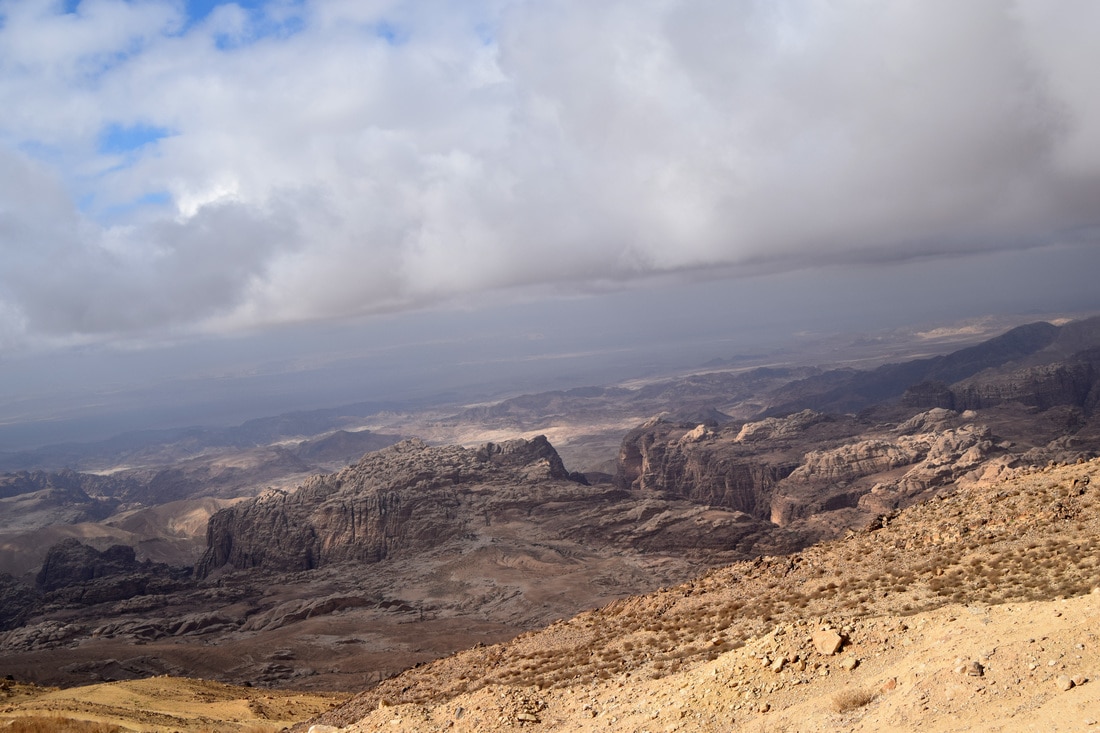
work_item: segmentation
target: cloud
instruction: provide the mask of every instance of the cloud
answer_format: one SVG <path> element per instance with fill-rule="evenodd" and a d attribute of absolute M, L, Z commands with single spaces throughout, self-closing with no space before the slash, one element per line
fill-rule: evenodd
<path fill-rule="evenodd" d="M 503 2 L 275 2 L 247 8 L 225 4 L 192 17 L 175 3 L 83 0 L 72 14 L 41 0 L 1 0 L 0 10 L 0 279 L 0 335 L 99 338 L 177 331 L 227 331 L 416 308 L 508 290 L 584 292 L 661 274 L 734 275 L 854 262 L 888 262 L 1090 240 L 1100 223 L 1100 110 L 1092 78 L 1100 53 L 1088 32 L 1100 13 L 1092 2 L 837 3 L 690 0 Z"/>

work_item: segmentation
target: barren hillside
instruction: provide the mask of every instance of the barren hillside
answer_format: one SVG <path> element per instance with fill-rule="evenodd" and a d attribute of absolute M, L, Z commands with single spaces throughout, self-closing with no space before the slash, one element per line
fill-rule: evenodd
<path fill-rule="evenodd" d="M 818 730 L 825 729 L 976 730 L 1090 730 L 1100 721 L 1100 592 L 1100 546 L 1096 545 L 1100 460 L 1020 473 L 1002 481 L 972 485 L 883 519 L 862 532 L 791 555 L 734 564 L 677 587 L 609 605 L 507 643 L 467 651 L 390 679 L 315 722 L 360 731 L 484 730 L 490 727 L 533 726 L 541 730 Z"/>

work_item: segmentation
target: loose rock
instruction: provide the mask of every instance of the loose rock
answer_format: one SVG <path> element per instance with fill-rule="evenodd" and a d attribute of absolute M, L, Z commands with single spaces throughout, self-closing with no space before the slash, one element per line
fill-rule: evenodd
<path fill-rule="evenodd" d="M 840 649 L 843 643 L 842 637 L 834 631 L 829 630 L 815 632 L 812 639 L 814 647 L 820 654 L 828 656 L 836 654 Z"/>

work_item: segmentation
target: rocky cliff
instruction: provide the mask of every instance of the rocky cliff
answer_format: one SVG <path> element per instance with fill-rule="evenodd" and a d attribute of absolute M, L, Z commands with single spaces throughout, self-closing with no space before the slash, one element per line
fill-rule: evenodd
<path fill-rule="evenodd" d="M 122 504 L 116 495 L 130 487 L 133 482 L 123 479 L 85 474 L 67 470 L 54 473 L 39 471 L 25 471 L 0 476 L 0 531 L 24 531 L 52 524 L 102 520 L 112 514 Z"/>
<path fill-rule="evenodd" d="M 985 342 L 944 355 L 884 365 L 869 371 L 846 369 L 833 370 L 785 385 L 774 391 L 770 398 L 771 406 L 764 411 L 765 415 L 780 416 L 808 408 L 825 412 L 855 412 L 876 404 L 901 398 L 911 386 L 927 382 L 949 384 L 967 379 L 987 370 L 995 369 L 1027 359 L 1042 359 L 1041 354 L 1058 342 L 1062 329 L 1049 323 L 1039 322 L 1020 326 Z M 1060 359 L 1059 352 L 1051 352 L 1049 359 Z M 938 404 L 922 406 L 952 406 Z"/>
<path fill-rule="evenodd" d="M 53 548 L 34 590 L 0 579 L 0 610 L 10 609 L 10 631 L 0 635 L 0 669 L 33 670 L 38 680 L 69 684 L 117 674 L 104 660 L 142 644 L 141 664 L 159 675 L 195 661 L 194 646 L 202 646 L 202 663 L 221 678 L 264 684 L 361 685 L 454 648 L 507 637 L 587 607 L 682 579 L 705 567 L 731 560 L 789 553 L 818 539 L 820 534 L 787 530 L 738 510 L 651 491 L 635 492 L 571 479 L 555 449 L 544 437 L 463 448 L 409 440 L 372 454 L 337 473 L 312 477 L 294 491 L 272 491 L 213 515 L 207 527 L 209 544 L 193 578 L 169 587 L 174 570 L 139 562 L 127 547 L 101 553 L 72 541 Z M 29 607 L 18 603 L 21 593 L 37 599 Z"/>
<path fill-rule="evenodd" d="M 396 553 L 430 548 L 468 532 L 471 523 L 491 521 L 499 498 L 486 491 L 488 486 L 526 485 L 530 502 L 537 502 L 540 484 L 563 482 L 574 492 L 579 484 L 571 482 L 559 456 L 547 440 L 542 436 L 529 440 L 515 440 L 499 444 L 489 443 L 473 451 L 458 446 L 432 447 L 415 438 L 364 456 L 358 463 L 334 474 L 315 476 L 294 492 L 274 491 L 213 515 L 208 526 L 207 550 L 196 568 L 200 578 L 221 567 L 305 570 L 346 561 L 375 563 Z"/>
<path fill-rule="evenodd" d="M 869 520 L 874 513 L 884 513 L 912 503 L 928 491 L 950 484 L 981 468 L 987 461 L 1006 455 L 1007 449 L 997 446 L 991 428 L 976 421 L 978 415 L 936 408 L 895 423 L 874 423 L 867 417 L 825 415 L 807 410 L 790 416 L 719 428 L 653 420 L 633 431 L 623 440 L 617 484 L 626 491 L 680 496 L 696 503 L 730 508 L 782 526 L 839 510 L 852 510 L 858 514 L 836 518 L 839 525 L 858 525 Z"/>
<path fill-rule="evenodd" d="M 101 552 L 73 538 L 69 538 L 51 547 L 42 566 L 35 579 L 36 589 L 44 595 L 43 603 L 53 603 L 87 605 L 117 601 L 148 594 L 171 592 L 187 585 L 191 572 L 186 568 L 174 568 L 162 563 L 137 560 L 134 548 L 118 544 Z"/>
<path fill-rule="evenodd" d="M 1063 405 L 1079 407 L 1090 412 L 1100 405 L 1100 349 L 1080 353 L 1065 361 L 1029 366 L 981 375 L 949 385 L 939 382 L 925 382 L 910 388 L 902 398 L 904 404 L 916 407 L 937 406 L 960 410 L 977 410 L 1014 402 L 1041 410 Z"/>

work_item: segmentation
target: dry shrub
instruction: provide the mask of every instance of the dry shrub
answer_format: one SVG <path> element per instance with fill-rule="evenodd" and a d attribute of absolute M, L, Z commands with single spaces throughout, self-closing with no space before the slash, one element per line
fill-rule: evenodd
<path fill-rule="evenodd" d="M 846 689 L 835 695 L 832 700 L 832 706 L 835 711 L 839 713 L 846 713 L 864 706 L 870 703 L 875 697 L 875 692 L 857 688 Z"/>
<path fill-rule="evenodd" d="M 2 726 L 4 733 L 123 733 L 124 729 L 118 726 L 111 724 L 71 719 L 58 716 L 51 717 L 29 717 L 17 718 Z"/>

